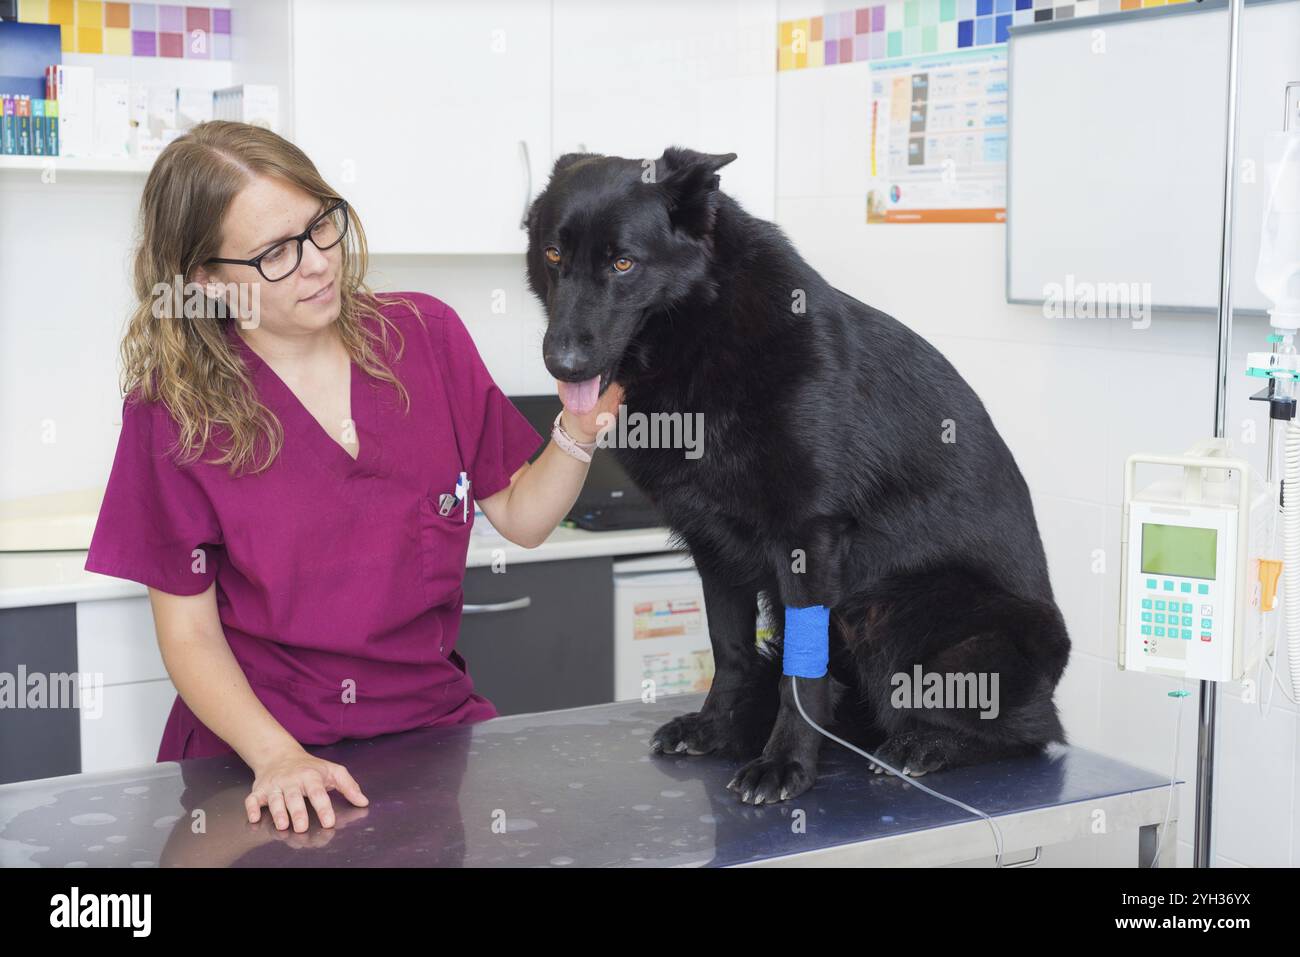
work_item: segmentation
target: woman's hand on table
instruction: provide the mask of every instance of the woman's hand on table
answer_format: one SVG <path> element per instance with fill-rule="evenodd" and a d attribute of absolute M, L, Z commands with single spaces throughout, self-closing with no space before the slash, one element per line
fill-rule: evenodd
<path fill-rule="evenodd" d="M 309 829 L 308 801 L 314 809 L 323 828 L 332 828 L 335 823 L 335 814 L 328 791 L 337 790 L 352 804 L 361 807 L 370 803 L 344 766 L 313 756 L 300 747 L 274 755 L 254 770 L 256 778 L 244 803 L 250 824 L 260 821 L 262 806 L 268 807 L 277 830 L 286 830 L 292 822 L 293 831 L 301 833 Z"/>

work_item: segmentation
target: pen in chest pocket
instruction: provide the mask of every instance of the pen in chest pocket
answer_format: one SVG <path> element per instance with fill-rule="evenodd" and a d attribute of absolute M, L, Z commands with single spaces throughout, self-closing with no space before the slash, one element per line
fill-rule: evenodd
<path fill-rule="evenodd" d="M 458 500 L 462 503 L 462 521 L 468 521 L 468 491 L 471 484 L 465 472 L 461 471 L 453 493 L 443 493 L 439 499 L 439 515 L 448 516 Z"/>

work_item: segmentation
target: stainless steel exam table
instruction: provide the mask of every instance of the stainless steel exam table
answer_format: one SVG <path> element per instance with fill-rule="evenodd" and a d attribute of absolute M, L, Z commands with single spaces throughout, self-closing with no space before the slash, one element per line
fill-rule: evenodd
<path fill-rule="evenodd" d="M 661 722 L 699 707 L 702 694 L 661 699 L 657 704 L 619 703 L 501 718 L 471 726 L 422 730 L 310 749 L 347 766 L 371 802 L 356 810 L 335 792 L 337 826 L 322 830 L 314 817 L 306 835 L 276 833 L 267 813 L 258 825 L 248 824 L 243 806 L 252 772 L 236 757 L 171 762 L 122 771 L 75 775 L 0 786 L 0 866 L 395 866 L 500 867 L 940 865 L 993 858 L 994 843 L 989 824 L 891 777 L 871 773 L 863 758 L 827 741 L 816 787 L 790 802 L 756 808 L 742 804 L 725 787 L 737 766 L 715 757 L 650 756 L 647 741 Z M 1057 747 L 1041 757 L 1003 761 L 927 775 L 923 783 L 995 816 L 1005 840 L 1004 864 L 1033 863 L 1043 847 L 1104 832 L 1135 831 L 1138 866 L 1151 866 L 1169 799 L 1170 780 L 1084 749 Z M 1158 865 L 1172 866 L 1176 857 L 1176 795 Z"/>

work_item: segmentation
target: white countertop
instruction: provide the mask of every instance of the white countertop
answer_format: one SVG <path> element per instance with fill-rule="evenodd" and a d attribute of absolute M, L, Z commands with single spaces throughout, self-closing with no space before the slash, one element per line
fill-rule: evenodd
<path fill-rule="evenodd" d="M 84 549 L 54 551 L 18 551 L 0 552 L 0 609 L 143 596 L 147 595 L 147 587 L 136 582 L 105 576 L 84 570 L 87 553 Z M 471 568 L 491 565 L 500 552 L 507 564 L 619 555 L 634 555 L 681 550 L 670 543 L 668 530 L 662 527 L 624 531 L 595 532 L 559 527 L 539 548 L 527 549 L 515 545 L 494 532 L 485 523 L 471 535 L 467 564 Z"/>

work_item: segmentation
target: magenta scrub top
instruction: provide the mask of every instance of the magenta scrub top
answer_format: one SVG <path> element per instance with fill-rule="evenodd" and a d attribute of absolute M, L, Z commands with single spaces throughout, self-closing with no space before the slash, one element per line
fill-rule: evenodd
<path fill-rule="evenodd" d="M 272 369 L 246 345 L 231 322 L 230 341 L 249 369 L 261 402 L 278 417 L 284 432 L 283 448 L 269 470 L 237 476 L 204 460 L 180 467 L 166 454 L 180 433 L 162 403 L 124 401 L 122 431 L 85 566 L 89 571 L 130 579 L 178 596 L 202 593 L 215 581 L 218 611 L 228 643 L 259 700 L 299 743 L 313 745 L 431 726 L 473 722 L 497 716 L 492 704 L 476 692 L 456 647 L 463 599 L 462 588 L 475 500 L 499 492 L 542 443 L 541 436 L 495 385 L 456 311 L 427 294 L 402 293 L 421 312 L 422 323 L 401 303 L 381 307 L 405 338 L 403 355 L 388 357 L 389 367 L 410 393 L 411 411 L 405 415 L 396 391 L 352 364 L 351 406 L 360 446 L 356 460 L 327 433 Z M 158 761 L 209 756 L 232 750 L 197 719 L 178 695 L 164 730 Z M 439 515 L 438 496 L 454 490 L 462 469 L 470 480 L 468 522 L 459 504 L 447 516 Z M 210 445 L 202 459 L 216 458 Z"/>

